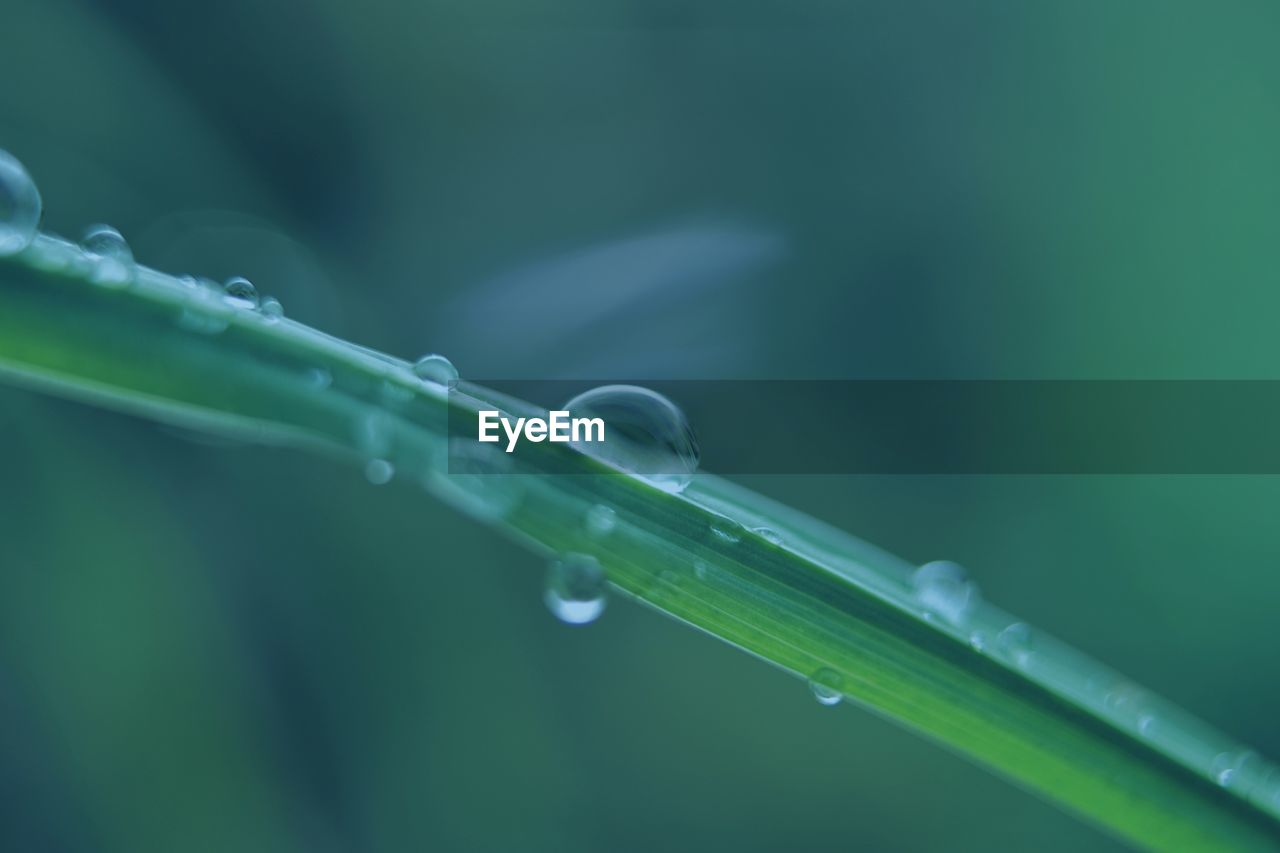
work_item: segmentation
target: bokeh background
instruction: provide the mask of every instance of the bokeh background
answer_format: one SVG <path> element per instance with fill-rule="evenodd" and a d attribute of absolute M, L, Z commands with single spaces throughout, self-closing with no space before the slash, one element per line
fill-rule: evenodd
<path fill-rule="evenodd" d="M 1280 7 L 1273 3 L 695 2 L 616 0 L 219 2 L 0 0 L 0 145 L 24 161 L 44 192 L 47 228 L 74 236 L 91 221 L 118 225 L 142 262 L 173 272 L 248 276 L 299 320 L 405 357 L 444 351 L 468 377 L 803 378 L 1278 378 L 1280 216 Z M 356 469 L 291 452 L 196 441 L 141 421 L 0 388 L 0 846 L 8 850 L 516 851 L 1108 849 L 1115 842 L 986 773 L 860 710 L 819 708 L 800 683 L 711 639 L 623 601 L 587 629 L 559 625 L 539 603 L 543 569 L 532 557 L 404 484 L 371 488 Z M 1280 755 L 1276 477 L 763 477 L 748 483 L 913 560 L 951 558 L 970 566 L 988 596 L 1273 755 Z"/>

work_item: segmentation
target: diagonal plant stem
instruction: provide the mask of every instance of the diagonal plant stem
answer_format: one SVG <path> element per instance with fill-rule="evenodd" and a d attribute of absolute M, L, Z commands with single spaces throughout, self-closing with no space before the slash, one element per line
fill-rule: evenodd
<path fill-rule="evenodd" d="M 1280 770 L 1240 744 L 1081 654 L 982 602 L 959 618 L 931 606 L 913 585 L 910 564 L 712 474 L 698 474 L 684 493 L 671 494 L 562 445 L 545 444 L 514 461 L 500 453 L 461 460 L 448 454 L 448 418 L 474 418 L 479 408 L 525 409 L 527 405 L 464 382 L 453 392 L 416 376 L 409 363 L 336 339 L 301 324 L 235 305 L 210 288 L 139 266 L 127 287 L 95 284 L 98 259 L 62 239 L 41 233 L 19 256 L 0 260 L 0 379 L 183 426 L 388 463 L 397 473 L 548 557 L 577 551 L 597 557 L 614 589 L 812 682 L 823 697 L 844 697 L 954 750 L 1124 839 L 1150 848 L 1186 850 L 1274 849 L 1280 845 Z M 613 511 L 617 522 L 606 532 L 586 521 L 601 505 Z"/>

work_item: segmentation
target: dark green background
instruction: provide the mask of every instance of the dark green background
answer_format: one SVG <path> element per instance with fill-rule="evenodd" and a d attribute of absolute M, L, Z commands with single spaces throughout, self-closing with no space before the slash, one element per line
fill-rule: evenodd
<path fill-rule="evenodd" d="M 284 2 L 1 0 L 0 144 L 28 165 L 45 195 L 47 228 L 70 234 L 99 219 L 121 227 L 142 261 L 173 272 L 249 276 L 297 318 L 402 356 L 445 351 L 466 376 L 693 378 L 1276 378 L 1280 199 L 1280 8 L 1273 3 L 1046 3 Z M 708 638 L 623 601 L 585 630 L 557 624 L 539 603 L 542 567 L 527 554 L 402 483 L 373 489 L 355 469 L 289 452 L 194 443 L 139 421 L 0 389 L 0 847 L 17 850 L 850 850 L 1105 849 L 1103 836 L 947 753 L 861 711 L 820 709 L 800 683 Z M 1274 755 L 1280 753 L 1276 653 L 1278 479 L 1262 477 L 766 477 L 750 484 L 914 560 L 948 557 L 970 566 L 989 597 Z"/>

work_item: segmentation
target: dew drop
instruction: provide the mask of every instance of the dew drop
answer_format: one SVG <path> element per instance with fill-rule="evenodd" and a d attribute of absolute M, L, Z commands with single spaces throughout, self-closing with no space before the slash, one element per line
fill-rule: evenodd
<path fill-rule="evenodd" d="M 728 544 L 737 544 L 740 540 L 739 535 L 733 530 L 726 526 L 720 525 L 712 525 L 710 528 L 712 535 L 717 539 Z"/>
<path fill-rule="evenodd" d="M 274 322 L 280 319 L 284 316 L 284 310 L 281 302 L 273 297 L 268 296 L 262 299 L 259 309 L 260 313 L 270 321 Z"/>
<path fill-rule="evenodd" d="M 551 612 L 562 621 L 569 624 L 585 624 L 595 621 L 606 607 L 606 583 L 605 574 L 597 560 L 586 554 L 570 553 L 551 564 L 546 581 L 544 601 Z"/>
<path fill-rule="evenodd" d="M 752 532 L 769 542 L 775 545 L 781 545 L 783 542 L 783 538 L 778 532 L 771 528 L 766 527 L 753 528 Z"/>
<path fill-rule="evenodd" d="M 304 374 L 304 380 L 308 387 L 314 390 L 324 390 L 329 388 L 332 383 L 332 375 L 327 369 L 319 367 L 314 367 L 308 369 Z"/>
<path fill-rule="evenodd" d="M 699 559 L 695 559 L 693 562 L 693 567 L 695 575 L 698 579 L 705 580 L 709 573 L 709 567 L 705 560 Z"/>
<path fill-rule="evenodd" d="M 367 480 L 374 485 L 382 485 L 390 482 L 394 475 L 394 466 L 386 460 L 382 459 L 372 459 L 367 462 L 364 469 L 364 473 Z"/>
<path fill-rule="evenodd" d="M 1020 666 L 1025 666 L 1031 659 L 1034 652 L 1033 636 L 1030 627 L 1024 623 L 1018 622 L 1009 625 L 998 634 L 996 640 L 996 647 L 1003 656 Z"/>
<path fill-rule="evenodd" d="M 918 567 L 912 575 L 912 583 L 917 600 L 927 613 L 935 614 L 953 625 L 964 624 L 980 600 L 979 591 L 962 567 L 951 561 L 933 561 Z"/>
<path fill-rule="evenodd" d="M 638 475 L 663 490 L 675 493 L 682 492 L 692 480 L 700 459 L 700 451 L 695 436 L 682 411 L 667 398 L 649 389 L 627 385 L 609 385 L 593 389 L 571 399 L 561 407 L 577 418 L 600 418 L 604 424 L 604 441 L 580 440 L 572 443 L 578 450 L 618 469 Z M 596 433 L 587 431 L 593 439 Z"/>
<path fill-rule="evenodd" d="M 111 226 L 103 224 L 95 224 L 86 229 L 81 241 L 81 247 L 94 263 L 90 273 L 90 279 L 95 283 L 109 287 L 124 287 L 134 280 L 136 272 L 132 251 L 119 231 Z"/>
<path fill-rule="evenodd" d="M 0 149 L 0 257 L 15 254 L 26 248 L 36 235 L 42 212 L 42 202 L 35 183 L 20 162 L 6 151 Z"/>
<path fill-rule="evenodd" d="M 969 636 L 969 644 L 976 652 L 983 652 L 987 647 L 987 637 L 982 631 L 974 631 Z"/>
<path fill-rule="evenodd" d="M 226 280 L 223 286 L 223 290 L 227 302 L 237 308 L 246 309 L 256 309 L 259 305 L 259 297 L 255 286 L 247 279 L 241 276 L 235 276 Z"/>
<path fill-rule="evenodd" d="M 843 680 L 839 673 L 830 668 L 824 667 L 815 672 L 809 680 L 809 689 L 817 701 L 824 706 L 833 706 L 838 704 L 844 699 L 843 686 Z"/>
<path fill-rule="evenodd" d="M 458 371 L 449 359 L 442 355 L 436 354 L 427 354 L 418 359 L 413 366 L 413 371 L 419 378 L 432 383 L 448 387 L 452 383 L 456 383 L 459 377 Z"/>
<path fill-rule="evenodd" d="M 1243 778 L 1243 772 L 1248 764 L 1257 758 L 1256 753 L 1249 750 L 1231 753 L 1224 752 L 1217 755 L 1211 764 L 1211 771 L 1216 782 L 1223 787 L 1231 787 L 1238 786 Z"/>
<path fill-rule="evenodd" d="M 588 510 L 585 520 L 585 525 L 589 534 L 595 537 L 604 537 L 613 531 L 617 523 L 617 514 L 612 508 L 604 504 L 596 504 Z"/>

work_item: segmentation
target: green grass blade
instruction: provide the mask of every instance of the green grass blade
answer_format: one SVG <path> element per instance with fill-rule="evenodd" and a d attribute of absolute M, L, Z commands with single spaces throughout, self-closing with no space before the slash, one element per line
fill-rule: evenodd
<path fill-rule="evenodd" d="M 984 602 L 958 625 L 929 611 L 912 589 L 909 565 L 854 538 L 710 474 L 699 474 L 684 494 L 669 494 L 561 445 L 542 444 L 503 476 L 491 473 L 513 463 L 501 454 L 477 458 L 477 474 L 450 473 L 445 464 L 448 413 L 470 418 L 492 392 L 465 383 L 454 395 L 415 377 L 408 363 L 333 338 L 299 324 L 232 307 L 214 294 L 144 267 L 129 287 L 109 288 L 91 282 L 95 261 L 67 242 L 43 234 L 19 256 L 0 260 L 0 379 L 189 427 L 361 458 L 385 458 L 403 476 L 546 555 L 583 552 L 597 556 L 615 589 L 808 680 L 816 675 L 847 698 L 900 723 L 1138 845 L 1179 851 L 1280 848 L 1280 771 L 1245 747 L 1059 642 L 1031 630 Z M 616 511 L 617 525 L 603 536 L 584 522 L 598 504 Z"/>

